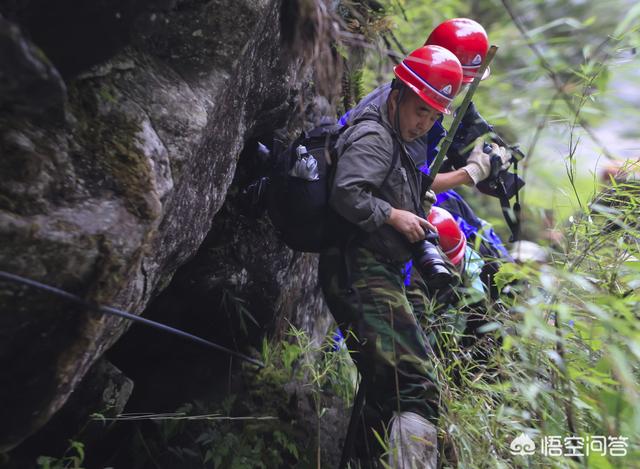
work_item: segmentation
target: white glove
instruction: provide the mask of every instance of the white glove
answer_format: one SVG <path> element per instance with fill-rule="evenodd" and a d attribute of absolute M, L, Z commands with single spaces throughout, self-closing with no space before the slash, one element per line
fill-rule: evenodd
<path fill-rule="evenodd" d="M 474 185 L 490 176 L 491 172 L 491 156 L 494 154 L 499 156 L 502 162 L 501 169 L 505 169 L 509 166 L 511 158 L 505 147 L 501 147 L 494 143 L 491 144 L 492 149 L 492 153 L 488 154 L 483 151 L 484 144 L 482 140 L 478 139 L 467 160 L 467 165 L 462 168 L 466 171 L 472 180 Z"/>
<path fill-rule="evenodd" d="M 511 155 L 509 151 L 505 147 L 499 146 L 495 143 L 491 143 L 492 149 L 490 156 L 495 154 L 499 156 L 502 162 L 501 170 L 506 170 L 510 166 L 511 162 Z"/>

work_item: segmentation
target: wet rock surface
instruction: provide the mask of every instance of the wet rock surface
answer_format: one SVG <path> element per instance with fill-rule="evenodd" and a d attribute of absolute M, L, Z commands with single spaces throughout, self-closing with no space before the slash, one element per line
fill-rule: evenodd
<path fill-rule="evenodd" d="M 234 204 L 232 186 L 241 152 L 250 139 L 296 121 L 308 78 L 297 62 L 281 55 L 279 1 L 182 1 L 112 2 L 104 0 L 80 7 L 69 1 L 58 5 L 35 1 L 0 1 L 0 49 L 3 55 L 0 89 L 0 269 L 51 284 L 89 299 L 153 317 L 153 301 L 167 286 L 178 304 L 191 297 L 220 297 L 224 289 L 247 302 L 260 327 L 254 338 L 268 330 L 277 335 L 286 327 L 285 319 L 322 335 L 328 323 L 315 277 L 316 258 L 293 253 L 280 243 L 268 222 L 244 219 Z M 130 324 L 118 318 L 98 315 L 41 292 L 0 281 L 0 392 L 6 424 L 0 431 L 0 450 L 9 450 L 46 423 L 62 407 L 96 361 L 122 336 Z M 210 304 L 212 327 L 221 328 L 217 303 Z M 179 307 L 165 312 L 168 316 L 183 314 Z M 252 165 L 249 155 L 241 164 Z"/>

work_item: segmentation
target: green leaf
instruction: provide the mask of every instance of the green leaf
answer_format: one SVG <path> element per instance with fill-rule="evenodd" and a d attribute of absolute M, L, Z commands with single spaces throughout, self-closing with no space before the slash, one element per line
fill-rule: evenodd
<path fill-rule="evenodd" d="M 39 456 L 36 461 L 40 469 L 52 469 L 51 463 L 54 462 L 54 458 L 47 456 Z"/>
<path fill-rule="evenodd" d="M 613 467 L 606 457 L 598 453 L 590 452 L 587 459 L 586 467 L 592 468 L 605 469 L 613 469 Z"/>
<path fill-rule="evenodd" d="M 629 26 L 640 17 L 640 3 L 638 3 L 631 8 L 623 19 L 618 25 L 613 34 L 615 37 L 620 38 L 620 36 L 624 34 Z"/>
<path fill-rule="evenodd" d="M 494 279 L 498 290 L 502 290 L 507 285 L 518 280 L 526 278 L 526 276 L 519 266 L 514 263 L 503 263 L 500 269 L 495 275 Z"/>

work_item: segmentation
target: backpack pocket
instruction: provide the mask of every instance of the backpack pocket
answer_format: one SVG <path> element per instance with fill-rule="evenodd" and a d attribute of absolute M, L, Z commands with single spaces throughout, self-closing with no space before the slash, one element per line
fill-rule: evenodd
<path fill-rule="evenodd" d="M 326 214 L 328 197 L 327 192 L 327 184 L 326 179 L 312 181 L 291 177 L 288 181 L 285 198 L 288 209 L 288 215 L 296 222 L 303 223 L 310 222 Z"/>

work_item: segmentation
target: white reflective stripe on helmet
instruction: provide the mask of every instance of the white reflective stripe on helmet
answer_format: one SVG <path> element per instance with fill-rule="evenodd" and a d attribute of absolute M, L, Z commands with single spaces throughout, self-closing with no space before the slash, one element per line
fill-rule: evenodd
<path fill-rule="evenodd" d="M 419 80 L 432 91 L 450 103 L 453 99 L 444 94 L 435 88 L 411 69 L 412 68 L 403 61 L 400 65 Z"/>
<path fill-rule="evenodd" d="M 452 248 L 446 251 L 445 254 L 449 255 L 454 253 L 461 249 L 461 245 L 464 243 L 466 243 L 466 239 L 464 237 L 460 237 L 460 238 L 457 244 Z"/>

